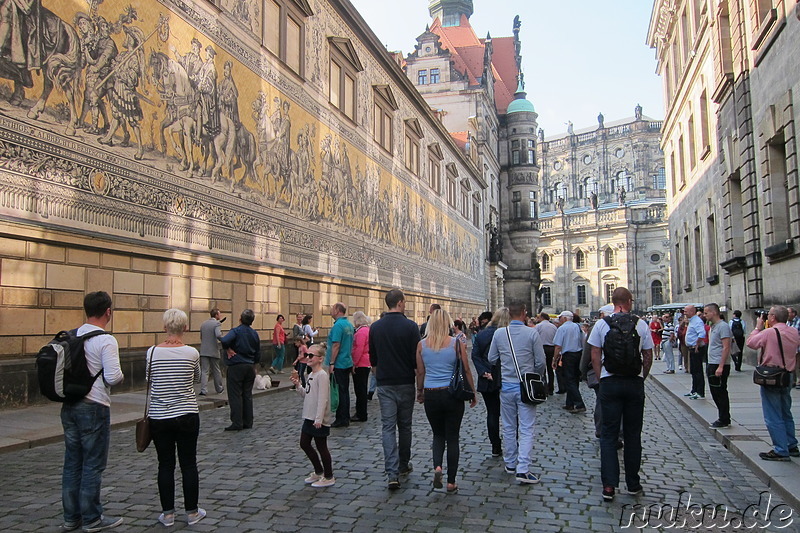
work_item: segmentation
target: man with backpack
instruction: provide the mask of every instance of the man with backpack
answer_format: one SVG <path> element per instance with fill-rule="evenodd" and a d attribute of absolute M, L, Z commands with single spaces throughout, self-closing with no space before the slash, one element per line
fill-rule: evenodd
<path fill-rule="evenodd" d="M 744 324 L 741 318 L 742 314 L 740 310 L 734 310 L 734 318 L 730 321 L 729 325 L 733 339 L 738 349 L 738 350 L 731 348 L 731 357 L 734 362 L 735 371 L 741 371 L 744 344 L 745 342 L 745 333 Z"/>
<path fill-rule="evenodd" d="M 96 532 L 116 527 L 122 523 L 123 519 L 103 515 L 103 508 L 100 498 L 101 477 L 107 463 L 110 439 L 110 387 L 122 383 L 124 378 L 120 365 L 118 345 L 116 339 L 110 334 L 96 334 L 83 342 L 86 364 L 91 375 L 96 377 L 89 392 L 82 400 L 72 403 L 63 403 L 61 413 L 65 444 L 65 451 L 62 478 L 62 501 L 64 516 L 62 531 L 72 531 L 83 527 L 84 532 Z M 78 328 L 76 334 L 80 336 L 105 329 L 111 320 L 112 310 L 112 300 L 107 292 L 98 291 L 87 294 L 84 299 L 84 308 L 87 318 L 86 323 Z"/>
<path fill-rule="evenodd" d="M 624 437 L 624 457 L 626 482 L 629 495 L 639 495 L 642 491 L 639 474 L 642 452 L 641 437 L 644 409 L 644 380 L 651 369 L 653 341 L 648 325 L 630 312 L 633 305 L 633 297 L 629 290 L 623 287 L 617 287 L 612 294 L 613 314 L 597 322 L 592 330 L 588 342 L 592 348 L 592 364 L 595 374 L 600 376 L 599 401 L 602 412 L 602 425 L 600 438 L 602 494 L 605 501 L 612 501 L 619 481 L 619 463 L 617 447 L 621 424 Z"/>

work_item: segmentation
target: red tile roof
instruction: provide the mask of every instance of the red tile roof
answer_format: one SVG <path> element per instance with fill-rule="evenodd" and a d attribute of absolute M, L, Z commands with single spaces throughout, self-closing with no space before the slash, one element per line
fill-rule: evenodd
<path fill-rule="evenodd" d="M 465 131 L 460 132 L 451 132 L 450 134 L 453 139 L 458 146 L 464 151 L 466 151 L 466 147 L 469 139 L 469 132 Z"/>

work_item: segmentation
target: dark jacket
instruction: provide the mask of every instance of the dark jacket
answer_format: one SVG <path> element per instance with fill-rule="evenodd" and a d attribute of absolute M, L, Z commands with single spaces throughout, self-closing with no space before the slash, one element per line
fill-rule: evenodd
<path fill-rule="evenodd" d="M 261 361 L 260 344 L 260 340 L 258 334 L 252 327 L 241 324 L 232 329 L 221 339 L 221 343 L 224 349 L 232 348 L 237 353 L 231 358 L 226 356 L 224 359 L 227 366 L 232 366 L 238 364 L 257 364 Z"/>
<path fill-rule="evenodd" d="M 390 312 L 370 326 L 369 349 L 371 366 L 376 367 L 376 378 L 378 386 L 387 385 L 403 385 L 415 383 L 416 357 L 417 346 L 421 338 L 418 325 L 399 312 Z"/>
<path fill-rule="evenodd" d="M 478 377 L 478 381 L 476 387 L 478 392 L 491 392 L 500 390 L 501 386 L 501 380 L 500 365 L 499 361 L 493 365 L 488 361 L 488 352 L 495 332 L 498 328 L 490 325 L 476 334 L 473 339 L 472 355 L 471 355 Z M 492 381 L 482 376 L 483 374 L 489 372 L 493 377 Z"/>

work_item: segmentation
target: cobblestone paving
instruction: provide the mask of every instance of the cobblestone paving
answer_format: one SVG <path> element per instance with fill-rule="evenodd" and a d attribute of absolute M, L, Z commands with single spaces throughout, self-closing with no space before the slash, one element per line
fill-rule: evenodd
<path fill-rule="evenodd" d="M 518 485 L 502 469 L 502 461 L 489 457 L 482 403 L 466 413 L 463 426 L 459 494 L 451 495 L 432 491 L 429 453 L 430 431 L 421 406 L 416 405 L 412 463 L 415 471 L 404 480 L 401 491 L 388 492 L 384 476 L 377 400 L 369 403 L 370 421 L 333 431 L 330 442 L 337 485 L 327 489 L 314 489 L 302 483 L 311 466 L 298 447 L 301 401 L 294 393 L 282 393 L 257 399 L 255 429 L 237 433 L 222 432 L 228 417 L 227 407 L 202 413 L 199 458 L 202 504 L 209 517 L 189 528 L 180 512 L 173 530 L 257 532 L 374 531 L 530 531 L 543 532 L 624 531 L 634 505 L 675 505 L 686 502 L 724 506 L 741 512 L 752 504 L 759 504 L 759 494 L 769 489 L 658 387 L 648 383 L 644 443 L 643 482 L 645 494 L 638 498 L 619 493 L 613 504 L 603 503 L 600 495 L 599 452 L 593 433 L 591 410 L 583 415 L 569 415 L 561 410 L 562 396 L 554 397 L 538 411 L 535 471 L 543 476 L 540 485 Z M 3 455 L 0 491 L 0 531 L 57 531 L 61 521 L 60 478 L 63 445 L 55 444 Z M 113 431 L 109 467 L 102 482 L 106 514 L 125 516 L 125 524 L 114 531 L 166 531 L 156 520 L 159 510 L 156 482 L 156 455 L 152 447 L 142 454 L 135 453 L 132 429 Z M 647 531 L 696 531 L 705 529 L 685 511 L 656 520 L 654 511 Z M 776 531 L 777 512 L 789 513 L 793 521 L 780 531 L 800 531 L 799 515 L 775 498 L 771 499 L 773 526 L 757 530 Z M 734 521 L 713 531 L 746 531 Z M 588 405 L 595 403 L 592 391 L 581 390 Z M 178 509 L 182 503 L 178 485 Z M 755 517 L 744 525 L 756 524 Z"/>

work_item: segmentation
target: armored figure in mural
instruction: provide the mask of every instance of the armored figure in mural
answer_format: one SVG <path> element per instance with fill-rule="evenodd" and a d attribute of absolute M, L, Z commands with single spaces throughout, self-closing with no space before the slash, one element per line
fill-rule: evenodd
<path fill-rule="evenodd" d="M 238 98 L 239 94 L 238 89 L 232 75 L 232 69 L 233 63 L 229 60 L 225 62 L 223 70 L 223 78 L 217 86 L 217 90 L 220 108 L 223 114 L 230 117 L 238 129 L 241 125 L 238 107 Z"/>
<path fill-rule="evenodd" d="M 189 73 L 189 79 L 194 82 L 198 95 L 198 105 L 195 118 L 198 129 L 199 139 L 217 136 L 220 132 L 220 120 L 218 104 L 217 83 L 217 73 L 214 61 L 217 52 L 209 44 L 206 48 L 206 60 L 194 74 Z"/>
<path fill-rule="evenodd" d="M 145 79 L 145 65 L 143 52 L 140 45 L 144 42 L 144 33 L 137 27 L 122 26 L 125 36 L 123 46 L 125 50 L 114 59 L 113 66 L 113 86 L 109 94 L 112 110 L 112 123 L 106 135 L 97 140 L 102 144 L 113 146 L 113 136 L 120 126 L 123 130 L 124 137 L 128 138 L 127 125 L 132 129 L 137 143 L 137 150 L 133 157 L 140 161 L 143 157 L 143 147 L 140 123 L 143 115 L 137 91 L 140 81 Z"/>
<path fill-rule="evenodd" d="M 88 15 L 79 12 L 75 16 L 75 22 L 83 36 L 81 41 L 83 56 L 83 60 L 86 65 L 84 101 L 82 111 L 78 121 L 82 125 L 86 111 L 90 113 L 91 123 L 85 132 L 91 134 L 99 134 L 109 129 L 109 120 L 104 99 L 111 87 L 111 81 L 108 76 L 111 71 L 113 63 L 118 54 L 118 49 L 110 34 L 110 27 L 107 20 L 98 16 L 91 20 Z M 103 118 L 103 128 L 99 127 L 99 116 Z"/>

